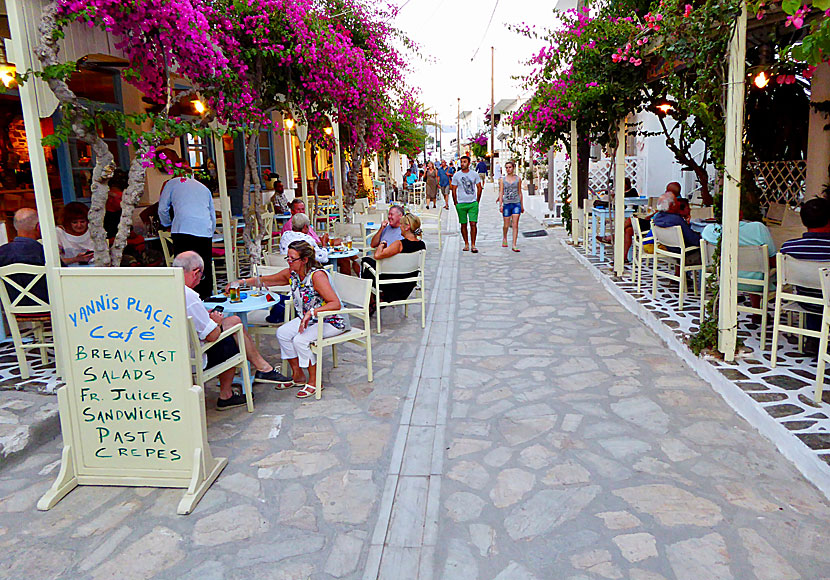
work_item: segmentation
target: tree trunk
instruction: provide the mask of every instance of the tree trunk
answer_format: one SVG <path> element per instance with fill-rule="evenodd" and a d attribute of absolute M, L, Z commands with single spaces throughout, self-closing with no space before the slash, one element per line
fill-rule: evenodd
<path fill-rule="evenodd" d="M 257 160 L 260 125 L 253 127 L 254 132 L 247 136 L 245 152 L 245 176 L 243 186 L 243 214 L 246 222 L 243 234 L 243 238 L 251 261 L 252 268 L 256 265 L 261 263 L 262 255 L 262 241 L 265 234 L 261 217 L 262 209 L 262 189 Z"/>
<path fill-rule="evenodd" d="M 90 145 L 96 160 L 93 170 L 91 186 L 91 204 L 89 214 L 90 235 L 93 245 L 95 266 L 111 266 L 112 262 L 105 230 L 103 224 L 106 203 L 109 192 L 108 181 L 114 169 L 114 158 L 107 145 L 98 135 L 94 128 L 87 127 L 84 123 L 94 118 L 94 113 L 83 105 L 65 81 L 60 79 L 48 79 L 48 85 L 63 106 L 63 112 L 69 118 L 72 129 L 77 138 Z M 62 64 L 59 59 L 58 34 L 59 28 L 56 18 L 57 5 L 52 4 L 43 13 L 39 28 L 42 43 L 33 50 L 44 67 Z"/>

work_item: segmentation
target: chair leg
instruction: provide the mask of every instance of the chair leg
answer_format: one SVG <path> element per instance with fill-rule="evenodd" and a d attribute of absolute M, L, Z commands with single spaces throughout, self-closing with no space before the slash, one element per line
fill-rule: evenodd
<path fill-rule="evenodd" d="M 43 343 L 45 340 L 44 325 L 41 323 L 35 323 L 34 328 L 35 338 L 38 343 Z M 41 360 L 41 364 L 45 367 L 48 363 L 48 355 L 46 347 L 40 347 L 39 349 Z"/>
<path fill-rule="evenodd" d="M 367 323 L 366 344 L 367 370 L 368 382 L 373 382 L 373 361 L 372 354 L 371 333 L 369 327 Z"/>
<path fill-rule="evenodd" d="M 405 304 L 404 307 L 404 317 L 408 317 L 408 304 Z"/>
<path fill-rule="evenodd" d="M 701 280 L 700 301 L 700 305 L 699 324 L 702 325 L 704 320 L 705 314 L 705 292 L 706 282 L 705 277 L 704 270 L 701 270 Z"/>
<path fill-rule="evenodd" d="M 331 348 L 332 348 L 333 367 L 338 367 L 337 344 L 332 344 Z"/>
<path fill-rule="evenodd" d="M 681 311 L 683 310 L 684 301 L 684 297 L 686 289 L 686 272 L 684 269 L 685 264 L 682 258 L 680 263 L 679 290 L 679 303 L 678 310 Z"/>
<path fill-rule="evenodd" d="M 781 303 L 780 294 L 777 293 L 774 313 L 773 330 L 770 358 L 771 368 L 775 368 L 777 361 L 777 354 L 779 331 L 779 324 Z"/>
<path fill-rule="evenodd" d="M 804 352 L 804 336 L 801 332 L 798 335 L 798 351 L 802 353 Z M 804 313 L 800 312 L 798 313 L 799 323 L 799 329 L 803 330 L 805 324 L 804 317 Z"/>
<path fill-rule="evenodd" d="M 652 296 L 656 299 L 657 283 L 657 275 L 658 265 L 659 261 L 656 255 L 653 261 L 652 284 Z"/>
<path fill-rule="evenodd" d="M 321 380 L 323 359 L 322 355 L 323 353 L 321 347 L 319 353 L 316 353 L 317 363 L 315 367 L 315 382 L 316 386 L 315 393 L 315 399 L 320 400 L 321 398 L 322 384 Z"/>
<path fill-rule="evenodd" d="M 252 389 L 252 385 L 247 360 L 240 365 L 240 371 L 242 375 L 243 388 L 246 399 L 248 413 L 252 413 L 254 410 Z"/>
<path fill-rule="evenodd" d="M 814 396 L 814 400 L 817 404 L 821 403 L 822 399 L 826 359 L 826 354 L 828 346 L 828 332 L 830 329 L 830 321 L 823 319 L 819 348 L 818 357 L 816 378 Z"/>

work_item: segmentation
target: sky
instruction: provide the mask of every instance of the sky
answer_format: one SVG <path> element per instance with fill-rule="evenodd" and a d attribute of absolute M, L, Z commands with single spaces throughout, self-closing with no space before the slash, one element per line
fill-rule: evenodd
<path fill-rule="evenodd" d="M 395 21 L 395 25 L 421 46 L 421 53 L 427 60 L 416 58 L 412 63 L 413 71 L 408 78 L 409 84 L 420 89 L 422 101 L 428 109 L 438 113 L 442 125 L 455 125 L 459 96 L 462 111 L 471 110 L 481 119 L 490 104 L 491 46 L 495 47 L 495 101 L 529 96 L 512 77 L 528 70 L 523 63 L 543 46 L 541 41 L 528 39 L 507 29 L 506 24 L 536 24 L 539 28 L 552 25 L 552 10 L 557 4 L 557 0 L 395 0 L 402 8 Z M 574 1 L 559 0 L 559 5 L 567 7 Z M 486 28 L 495 6 L 495 11 L 491 25 Z"/>

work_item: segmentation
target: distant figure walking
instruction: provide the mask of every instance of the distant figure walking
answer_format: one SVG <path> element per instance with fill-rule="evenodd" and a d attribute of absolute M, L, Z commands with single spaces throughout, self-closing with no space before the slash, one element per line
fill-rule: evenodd
<path fill-rule="evenodd" d="M 478 253 L 476 246 L 477 226 L 479 211 L 479 202 L 483 191 L 482 181 L 478 174 L 470 169 L 470 160 L 469 156 L 462 156 L 460 162 L 462 168 L 453 175 L 451 188 L 453 199 L 459 219 L 462 237 L 465 243 L 463 250 Z M 471 225 L 468 239 L 468 221 Z"/>
<path fill-rule="evenodd" d="M 427 200 L 425 207 L 429 207 L 430 200 L 433 204 L 433 208 L 437 208 L 436 203 L 437 193 L 439 181 L 439 176 L 434 164 L 431 160 L 427 166 L 424 179 L 426 186 L 426 194 Z"/>
<path fill-rule="evenodd" d="M 439 186 L 445 202 L 444 209 L 449 209 L 448 203 L 449 201 L 449 191 L 450 179 L 452 174 L 448 170 L 447 161 L 442 160 L 438 169 L 439 181 Z"/>
<path fill-rule="evenodd" d="M 520 215 L 524 212 L 523 205 L 522 186 L 521 179 L 515 173 L 515 166 L 512 161 L 508 161 L 505 165 L 506 175 L 501 181 L 499 187 L 499 196 L 497 201 L 503 216 L 504 221 L 503 226 L 503 238 L 502 247 L 508 247 L 507 239 L 508 231 L 512 224 L 513 232 L 513 242 L 512 249 L 515 253 L 520 251 L 517 246 L 518 234 L 518 226 Z"/>

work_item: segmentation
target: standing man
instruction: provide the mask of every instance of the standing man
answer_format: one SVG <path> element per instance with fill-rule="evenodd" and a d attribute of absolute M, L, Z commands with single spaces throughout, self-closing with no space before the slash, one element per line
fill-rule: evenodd
<path fill-rule="evenodd" d="M 439 183 L 439 187 L 444 198 L 445 204 L 444 209 L 448 209 L 449 191 L 449 187 L 451 175 L 448 173 L 448 169 L 446 161 L 442 160 L 438 169 Z"/>
<path fill-rule="evenodd" d="M 488 166 L 484 159 L 480 159 L 476 167 L 476 171 L 480 178 L 482 183 L 484 182 L 486 175 L 488 171 Z"/>
<path fill-rule="evenodd" d="M 171 228 L 174 251 L 177 255 L 187 251 L 195 251 L 204 261 L 204 271 L 201 279 L 195 289 L 202 299 L 210 298 L 213 290 L 212 240 L 216 225 L 216 216 L 212 193 L 206 186 L 191 177 L 173 177 L 165 183 L 160 196 L 158 213 L 161 225 Z M 182 163 L 180 156 L 171 149 L 164 149 L 159 152 L 176 165 Z M 170 213 L 173 208 L 172 220 Z"/>
<path fill-rule="evenodd" d="M 477 227 L 479 208 L 479 202 L 483 191 L 482 180 L 479 174 L 470 170 L 470 160 L 469 156 L 463 156 L 460 161 L 461 169 L 453 175 L 451 189 L 454 202 L 461 227 L 461 233 L 465 243 L 463 251 L 472 251 L 472 253 L 479 253 L 476 247 Z M 469 240 L 467 226 L 468 220 L 470 224 Z"/>

